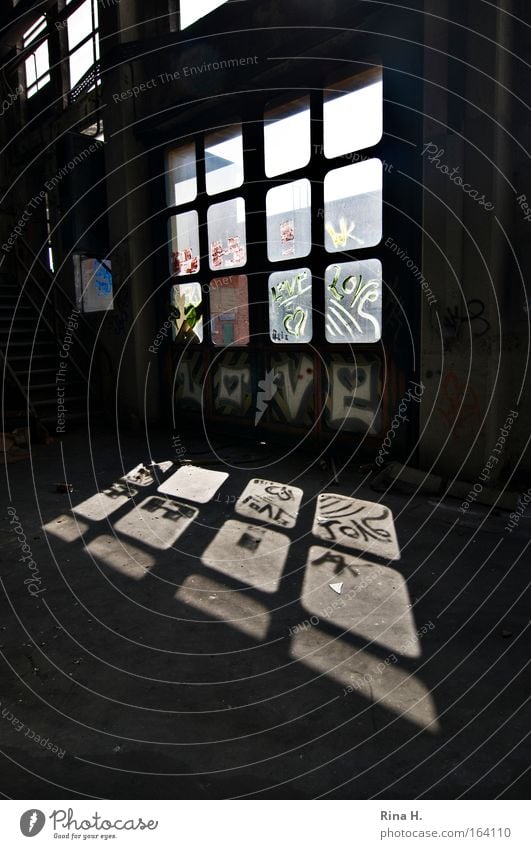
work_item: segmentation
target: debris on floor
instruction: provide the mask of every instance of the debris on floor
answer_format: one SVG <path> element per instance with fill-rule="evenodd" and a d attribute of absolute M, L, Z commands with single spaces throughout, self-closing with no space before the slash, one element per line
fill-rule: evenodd
<path fill-rule="evenodd" d="M 406 494 L 437 494 L 441 491 L 443 482 L 441 477 L 395 462 L 391 462 L 371 481 L 371 489 L 381 492 L 391 488 Z"/>

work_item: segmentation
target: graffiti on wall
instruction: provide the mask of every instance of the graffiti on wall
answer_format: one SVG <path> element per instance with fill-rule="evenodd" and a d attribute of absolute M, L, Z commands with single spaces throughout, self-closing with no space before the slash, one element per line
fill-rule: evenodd
<path fill-rule="evenodd" d="M 358 355 L 354 362 L 348 360 L 336 354 L 328 366 L 329 391 L 326 403 L 326 415 L 328 427 L 334 430 L 342 430 L 361 433 L 367 432 L 375 436 L 381 428 L 381 391 L 380 360 Z"/>

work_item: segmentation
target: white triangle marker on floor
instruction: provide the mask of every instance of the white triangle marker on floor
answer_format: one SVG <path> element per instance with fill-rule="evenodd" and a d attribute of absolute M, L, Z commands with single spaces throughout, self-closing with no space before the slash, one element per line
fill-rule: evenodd
<path fill-rule="evenodd" d="M 338 583 L 333 583 L 328 586 L 338 594 L 341 594 L 343 583 L 344 582 L 340 582 Z"/>

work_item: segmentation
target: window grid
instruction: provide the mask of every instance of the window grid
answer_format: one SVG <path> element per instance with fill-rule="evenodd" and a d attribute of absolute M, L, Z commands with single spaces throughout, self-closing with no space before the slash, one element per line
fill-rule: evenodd
<path fill-rule="evenodd" d="M 334 229 L 335 243 L 331 252 L 326 246 L 327 236 L 324 189 L 327 176 L 345 167 L 345 161 L 362 164 L 372 161 L 381 165 L 378 151 L 381 135 L 371 147 L 328 158 L 324 147 L 323 114 L 326 92 L 312 90 L 310 99 L 312 155 L 308 164 L 277 175 L 274 179 L 267 177 L 263 129 L 269 104 L 265 103 L 259 122 L 262 138 L 258 145 L 257 123 L 248 116 L 234 116 L 227 129 L 242 121 L 245 175 L 242 187 L 221 191 L 213 196 L 206 194 L 205 142 L 210 133 L 196 135 L 197 196 L 194 201 L 171 207 L 168 211 L 173 215 L 201 209 L 199 225 L 200 237 L 201 273 L 192 277 L 203 287 L 203 317 L 206 330 L 202 347 L 215 345 L 210 329 L 210 308 L 208 291 L 213 279 L 230 273 L 247 275 L 249 292 L 250 335 L 258 348 L 262 344 L 305 344 L 312 341 L 311 329 L 313 324 L 313 341 L 337 349 L 340 344 L 372 345 L 381 339 L 382 274 L 367 275 L 367 268 L 380 267 L 381 227 L 377 237 L 365 245 L 360 238 L 351 238 L 356 233 L 349 220 Z M 261 232 L 254 243 L 248 227 L 247 262 L 236 268 L 213 268 L 205 262 L 211 259 L 207 219 L 208 210 L 216 204 L 242 197 L 246 205 L 246 224 L 257 217 L 258 208 L 247 203 L 250 186 L 247 170 L 252 150 L 261 163 L 260 170 L 264 174 L 260 185 L 261 205 Z M 287 254 L 276 260 L 270 255 L 270 240 L 267 235 L 266 198 L 272 189 L 307 180 L 311 183 L 311 243 L 309 253 Z M 286 275 L 287 291 L 306 266 L 311 284 L 313 302 L 310 315 L 303 318 L 297 307 L 283 317 L 294 339 L 281 338 L 277 328 L 276 339 L 272 334 L 272 306 L 268 296 L 274 287 L 270 285 L 273 275 L 278 285 L 278 273 Z M 330 302 L 330 290 L 337 272 L 341 274 L 344 265 L 348 270 L 339 282 L 342 303 L 334 303 L 336 329 L 338 307 L 350 309 L 349 329 L 342 335 L 327 328 L 327 306 Z M 291 219 L 282 222 L 282 240 L 288 248 L 291 240 Z M 299 281 L 295 284 L 308 305 L 307 286 Z M 383 196 L 381 190 L 377 198 L 380 220 L 383 213 Z M 361 324 L 367 329 L 356 334 L 352 328 L 360 328 Z M 302 101 L 300 94 L 294 94 L 291 101 Z M 361 317 L 351 312 L 361 307 Z M 254 184 L 251 189 L 256 197 L 258 187 Z M 172 278 L 172 285 L 185 281 Z M 264 289 L 266 299 L 265 310 L 262 296 Z M 359 274 L 354 273 L 357 262 Z"/>

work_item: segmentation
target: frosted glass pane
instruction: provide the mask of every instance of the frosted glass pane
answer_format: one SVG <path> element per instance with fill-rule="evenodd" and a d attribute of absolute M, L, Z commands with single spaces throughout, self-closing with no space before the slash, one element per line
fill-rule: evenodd
<path fill-rule="evenodd" d="M 226 268 L 243 266 L 247 261 L 246 248 L 245 203 L 242 197 L 210 206 L 207 213 L 208 237 L 210 249 L 209 251 L 210 269 L 215 270 Z"/>
<path fill-rule="evenodd" d="M 311 272 L 307 267 L 286 272 L 275 272 L 269 276 L 269 308 L 270 336 L 273 342 L 282 343 L 296 343 L 309 342 L 312 337 L 312 283 Z"/>
<path fill-rule="evenodd" d="M 25 66 L 26 84 L 28 89 L 33 86 L 37 78 L 35 56 L 33 53 L 29 58 L 25 60 Z"/>
<path fill-rule="evenodd" d="M 43 76 L 49 69 L 49 61 L 48 42 L 46 41 L 38 47 L 35 53 L 35 59 L 37 78 Z"/>
<path fill-rule="evenodd" d="M 217 346 L 236 345 L 247 345 L 249 341 L 248 279 L 245 274 L 211 280 L 210 288 L 211 335 L 213 344 Z"/>
<path fill-rule="evenodd" d="M 179 276 L 197 273 L 200 267 L 199 233 L 198 220 L 198 215 L 196 211 L 190 211 L 174 216 L 170 219 L 171 241 L 170 261 L 171 265 L 171 274 Z"/>
<path fill-rule="evenodd" d="M 181 344 L 203 342 L 202 300 L 201 285 L 194 282 L 181 284 L 173 286 L 171 290 L 171 303 L 174 314 L 174 326 L 173 330 L 174 340 Z"/>
<path fill-rule="evenodd" d="M 327 159 L 369 147 L 376 144 L 382 136 L 383 128 L 383 85 L 381 68 L 343 81 L 325 92 L 323 112 L 324 124 L 324 152 Z"/>
<path fill-rule="evenodd" d="M 382 265 L 378 259 L 336 264 L 327 267 L 325 274 L 325 329 L 327 341 L 332 343 L 361 342 L 369 343 L 378 341 L 381 337 L 382 287 Z"/>
<path fill-rule="evenodd" d="M 307 256 L 311 249 L 311 186 L 307 178 L 271 189 L 266 197 L 267 235 L 268 257 L 270 261 L 277 261 Z"/>
<path fill-rule="evenodd" d="M 378 159 L 371 159 L 366 161 L 350 165 L 328 172 L 324 182 L 325 218 L 325 247 L 328 252 L 335 252 L 373 246 L 380 242 L 382 234 L 382 162 Z"/>
<path fill-rule="evenodd" d="M 265 172 L 268 177 L 272 177 L 306 166 L 310 160 L 310 100 L 308 96 L 265 112 L 264 133 Z"/>
<path fill-rule="evenodd" d="M 191 143 L 167 152 L 167 202 L 169 206 L 179 205 L 193 201 L 197 195 L 196 158 L 195 144 Z"/>
<path fill-rule="evenodd" d="M 227 0 L 180 0 L 180 30 L 184 29 L 222 5 Z"/>
<path fill-rule="evenodd" d="M 244 176 L 243 163 L 243 146 L 241 124 L 206 136 L 205 143 L 206 189 L 210 196 L 230 189 L 237 188 L 242 185 Z"/>

